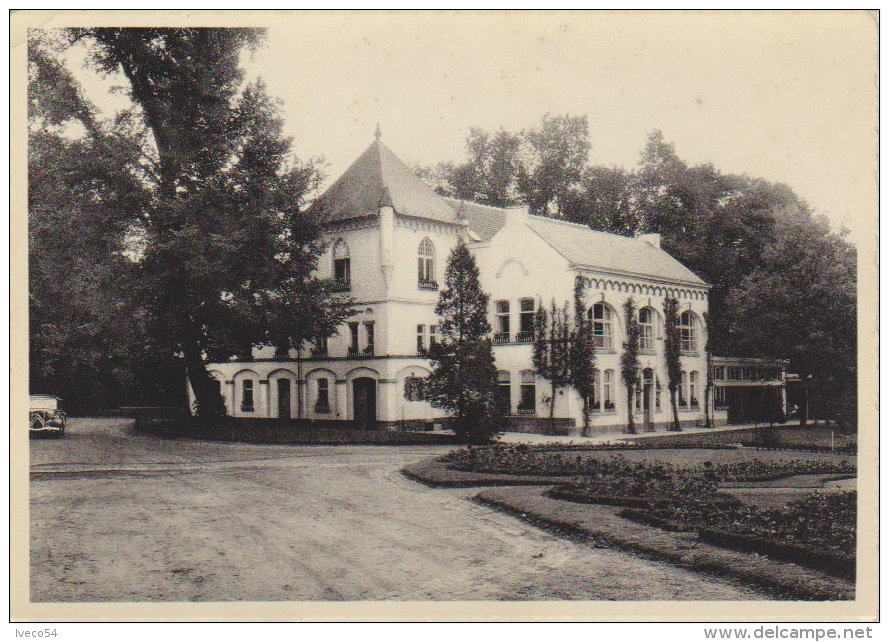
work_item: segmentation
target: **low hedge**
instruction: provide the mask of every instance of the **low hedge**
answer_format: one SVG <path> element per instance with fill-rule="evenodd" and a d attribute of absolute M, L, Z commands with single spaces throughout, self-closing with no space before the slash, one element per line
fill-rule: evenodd
<path fill-rule="evenodd" d="M 701 540 L 715 545 L 745 552 L 761 554 L 772 558 L 795 563 L 805 567 L 825 572 L 835 576 L 854 581 L 856 576 L 856 557 L 805 547 L 792 543 L 719 530 L 700 527 L 698 531 Z M 648 519 L 658 519 L 653 516 L 648 516 Z"/>
<path fill-rule="evenodd" d="M 210 422 L 189 418 L 172 419 L 160 418 L 137 418 L 134 429 L 166 438 L 187 438 L 217 441 L 264 444 L 335 445 L 452 445 L 460 443 L 454 435 L 423 432 L 406 432 L 386 430 L 362 430 L 347 428 L 317 428 L 303 423 L 279 421 L 247 422 L 222 418 Z"/>

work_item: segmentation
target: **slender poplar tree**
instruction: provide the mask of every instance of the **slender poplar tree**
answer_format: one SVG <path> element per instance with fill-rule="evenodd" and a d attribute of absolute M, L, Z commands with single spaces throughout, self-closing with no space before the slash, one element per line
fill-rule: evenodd
<path fill-rule="evenodd" d="M 680 336 L 678 324 L 679 319 L 678 310 L 678 301 L 674 298 L 666 298 L 664 302 L 665 326 L 665 356 L 668 379 L 668 386 L 673 417 L 672 431 L 681 431 L 678 415 L 678 410 L 676 396 L 680 383 L 681 372 L 680 357 Z"/>
<path fill-rule="evenodd" d="M 595 363 L 595 347 L 592 324 L 587 314 L 587 310 L 583 303 L 584 291 L 584 282 L 582 277 L 578 275 L 575 279 L 574 296 L 574 309 L 573 324 L 569 347 L 569 380 L 582 399 L 583 427 L 583 436 L 587 435 L 589 431 L 591 400 L 595 387 L 594 371 Z"/>
<path fill-rule="evenodd" d="M 533 364 L 538 375 L 548 380 L 551 385 L 551 393 L 549 397 L 549 428 L 551 433 L 555 433 L 555 403 L 559 390 L 570 383 L 570 368 L 569 347 L 571 330 L 569 320 L 567 302 L 562 308 L 558 307 L 553 298 L 548 312 L 539 303 L 535 321 L 533 352 Z"/>
<path fill-rule="evenodd" d="M 628 433 L 636 434 L 633 403 L 640 369 L 639 356 L 641 328 L 639 327 L 635 300 L 631 297 L 624 303 L 624 309 L 626 332 L 626 339 L 623 344 L 624 351 L 621 356 L 621 373 L 627 391 Z"/>

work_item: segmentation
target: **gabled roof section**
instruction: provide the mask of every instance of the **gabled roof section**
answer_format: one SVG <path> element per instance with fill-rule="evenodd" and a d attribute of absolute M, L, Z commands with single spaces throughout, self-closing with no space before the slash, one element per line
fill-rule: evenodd
<path fill-rule="evenodd" d="M 665 251 L 641 239 L 595 231 L 584 225 L 565 222 L 538 216 L 528 216 L 526 224 L 552 247 L 574 265 L 624 274 L 647 276 L 653 278 L 707 287 L 709 285 L 688 268 Z"/>
<path fill-rule="evenodd" d="M 445 201 L 456 210 L 459 217 L 466 220 L 471 230 L 483 241 L 490 241 L 503 226 L 506 220 L 506 212 L 500 208 L 452 198 L 444 197 Z"/>
<path fill-rule="evenodd" d="M 377 137 L 364 153 L 332 184 L 311 209 L 321 223 L 378 215 L 379 207 L 392 204 L 396 214 L 458 224 L 462 224 L 455 210 L 420 179 Z"/>

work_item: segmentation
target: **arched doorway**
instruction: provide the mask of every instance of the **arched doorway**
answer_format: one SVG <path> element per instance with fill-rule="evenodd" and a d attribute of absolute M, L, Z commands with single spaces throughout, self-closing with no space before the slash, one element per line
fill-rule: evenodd
<path fill-rule="evenodd" d="M 652 368 L 645 368 L 643 371 L 642 384 L 643 386 L 642 391 L 643 415 L 644 429 L 648 431 L 654 431 L 653 414 L 653 401 L 652 397 L 654 392 L 654 376 Z"/>
<path fill-rule="evenodd" d="M 353 406 L 355 427 L 358 429 L 371 430 L 376 428 L 377 414 L 377 408 L 376 381 L 368 377 L 360 377 L 353 380 Z"/>

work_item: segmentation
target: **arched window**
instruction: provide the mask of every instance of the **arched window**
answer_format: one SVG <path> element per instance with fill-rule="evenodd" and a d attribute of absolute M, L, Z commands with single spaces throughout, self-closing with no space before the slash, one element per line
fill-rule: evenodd
<path fill-rule="evenodd" d="M 422 378 L 414 376 L 405 377 L 404 386 L 404 396 L 407 401 L 421 401 L 424 397 L 424 388 L 425 380 Z"/>
<path fill-rule="evenodd" d="M 692 312 L 687 310 L 680 315 L 679 319 L 680 347 L 681 352 L 686 353 L 693 353 L 697 352 L 696 337 L 695 318 Z"/>
<path fill-rule="evenodd" d="M 692 371 L 689 375 L 689 396 L 690 404 L 691 408 L 698 408 L 699 406 L 697 391 L 698 375 L 697 371 Z"/>
<path fill-rule="evenodd" d="M 435 280 L 435 266 L 434 247 L 428 236 L 421 241 L 418 251 L 418 285 L 422 288 L 437 289 L 437 284 Z"/>
<path fill-rule="evenodd" d="M 679 398 L 678 404 L 680 408 L 688 408 L 689 390 L 689 373 L 686 371 L 682 371 L 680 379 Z"/>
<path fill-rule="evenodd" d="M 350 289 L 350 254 L 348 246 L 342 239 L 338 239 L 333 246 L 333 261 L 335 285 L 338 289 L 345 290 Z"/>
<path fill-rule="evenodd" d="M 613 330 L 613 323 L 611 309 L 605 304 L 600 302 L 595 304 L 590 311 L 594 333 L 594 339 L 596 347 L 612 350 Z"/>
<path fill-rule="evenodd" d="M 650 308 L 645 308 L 639 309 L 640 343 L 640 351 L 654 352 L 655 320 L 654 311 Z"/>
<path fill-rule="evenodd" d="M 509 371 L 497 371 L 497 399 L 500 410 L 505 414 L 511 414 L 511 377 Z"/>
<path fill-rule="evenodd" d="M 532 370 L 523 370 L 521 374 L 520 400 L 518 408 L 519 414 L 535 414 L 536 410 L 536 399 L 535 372 Z"/>

